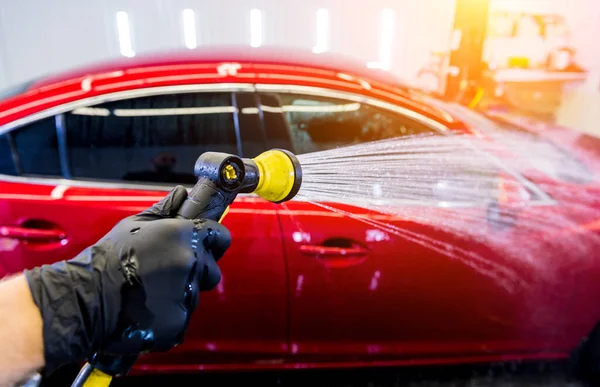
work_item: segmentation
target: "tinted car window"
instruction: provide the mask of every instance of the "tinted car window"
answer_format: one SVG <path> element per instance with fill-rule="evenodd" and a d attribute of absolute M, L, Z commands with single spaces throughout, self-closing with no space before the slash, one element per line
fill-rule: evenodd
<path fill-rule="evenodd" d="M 238 154 L 234 124 L 234 111 L 230 93 L 190 93 L 184 94 L 153 96 L 117 101 L 74 110 L 66 116 L 67 141 L 71 171 L 74 178 L 83 178 L 148 182 L 195 184 L 193 170 L 196 159 L 205 150 Z"/>
<path fill-rule="evenodd" d="M 337 147 L 409 135 L 436 132 L 432 129 L 400 115 L 357 102 L 304 95 L 286 94 L 281 94 L 281 108 L 284 113 L 289 124 L 295 151 L 299 154 L 330 149 Z"/>
<path fill-rule="evenodd" d="M 17 173 L 13 158 L 8 136 L 9 135 L 5 134 L 0 136 L 0 174 L 11 175 L 16 175 Z"/>
<path fill-rule="evenodd" d="M 22 174 L 29 175 L 58 176 L 62 176 L 59 157 L 55 118 L 51 117 L 33 123 L 17 129 L 12 132 L 13 138 L 19 159 Z"/>

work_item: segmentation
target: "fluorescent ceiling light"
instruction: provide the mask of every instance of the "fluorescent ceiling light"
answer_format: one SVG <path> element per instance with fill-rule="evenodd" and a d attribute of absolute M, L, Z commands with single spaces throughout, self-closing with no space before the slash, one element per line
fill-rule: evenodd
<path fill-rule="evenodd" d="M 338 73 L 337 76 L 342 79 L 349 81 L 354 81 L 355 79 L 356 78 L 348 74 L 342 73 Z"/>
<path fill-rule="evenodd" d="M 310 106 L 288 105 L 282 106 L 282 110 L 286 112 L 344 112 L 355 111 L 360 109 L 361 103 L 347 103 L 349 104 L 328 105 Z"/>
<path fill-rule="evenodd" d="M 302 105 L 286 105 L 279 107 L 264 105 L 259 106 L 263 112 L 276 113 L 288 112 L 319 113 L 327 113 L 344 112 L 355 111 L 361 108 L 361 103 L 349 103 L 347 104 L 325 105 L 316 105 L 312 106 Z M 241 113 L 249 114 L 258 113 L 257 109 L 255 113 L 255 108 L 243 108 Z"/>
<path fill-rule="evenodd" d="M 196 31 L 195 12 L 191 9 L 184 9 L 182 15 L 183 19 L 184 41 L 186 48 L 193 49 L 197 47 Z"/>
<path fill-rule="evenodd" d="M 181 108 L 134 109 L 114 109 L 112 113 L 118 117 L 139 117 L 155 116 L 188 115 L 214 114 L 225 113 L 235 113 L 239 110 L 233 106 L 222 106 L 220 107 L 203 107 Z M 310 106 L 292 105 L 287 105 L 280 107 L 274 107 L 265 105 L 261 105 L 261 109 L 265 112 L 275 113 L 288 112 L 301 112 L 308 113 L 312 112 L 316 113 L 323 112 L 330 113 L 355 111 L 359 109 L 361 105 L 360 103 L 350 103 L 346 104 Z M 110 110 L 104 108 L 85 107 L 73 109 L 72 114 L 94 116 L 110 116 Z M 258 114 L 259 110 L 255 107 L 247 107 L 242 109 L 242 114 Z"/>
<path fill-rule="evenodd" d="M 221 107 L 204 107 L 182 108 L 170 108 L 148 109 L 116 109 L 112 112 L 115 116 L 124 117 L 151 116 L 185 115 L 215 114 L 220 113 L 233 113 L 237 112 L 237 108 L 232 106 L 223 106 Z"/>
<path fill-rule="evenodd" d="M 274 113 L 280 113 L 282 112 L 282 108 L 280 107 L 274 107 L 266 105 L 261 105 L 261 110 L 265 112 Z"/>
<path fill-rule="evenodd" d="M 119 11 L 116 15 L 117 27 L 118 35 L 120 50 L 121 55 L 128 57 L 134 57 L 135 53 L 132 47 L 131 35 L 129 19 L 127 13 L 123 11 Z"/>
<path fill-rule="evenodd" d="M 312 51 L 315 53 L 320 53 L 324 52 L 328 50 L 329 21 L 328 10 L 323 8 L 317 11 L 317 41 L 315 46 Z"/>
<path fill-rule="evenodd" d="M 363 80 L 359 80 L 359 82 L 363 88 L 367 90 L 371 90 L 372 88 L 372 87 L 369 82 Z"/>
<path fill-rule="evenodd" d="M 177 115 L 197 115 L 206 114 L 235 113 L 239 110 L 233 106 L 221 106 L 219 107 L 202 107 L 180 108 L 133 109 L 115 109 L 111 112 L 118 117 L 162 116 Z M 360 109 L 361 103 L 348 103 L 346 104 L 307 106 L 299 105 L 285 105 L 281 107 L 277 107 L 261 105 L 261 109 L 265 112 L 275 113 L 288 112 L 316 112 L 326 112 L 330 113 L 355 111 Z M 111 113 L 109 109 L 92 107 L 81 107 L 73 110 L 71 114 L 94 116 L 109 116 Z M 255 107 L 247 107 L 242 109 L 242 114 L 258 114 L 259 110 Z"/>
<path fill-rule="evenodd" d="M 250 25 L 251 29 L 250 44 L 253 47 L 258 47 L 262 45 L 262 35 L 263 31 L 262 26 L 262 18 L 261 11 L 257 9 L 252 9 L 250 13 Z"/>
<path fill-rule="evenodd" d="M 77 108 L 72 111 L 72 114 L 79 115 L 100 116 L 109 116 L 111 112 L 107 109 L 103 108 L 85 107 L 80 107 L 82 108 Z"/>
<path fill-rule="evenodd" d="M 242 114 L 257 114 L 259 113 L 259 109 L 255 107 L 245 107 L 241 109 Z"/>
<path fill-rule="evenodd" d="M 380 32 L 379 61 L 368 62 L 366 66 L 369 68 L 376 69 L 389 70 L 391 66 L 391 60 L 395 33 L 396 13 L 391 9 L 383 9 L 381 13 Z"/>
<path fill-rule="evenodd" d="M 395 12 L 391 9 L 383 9 L 381 15 L 381 27 L 380 46 L 379 59 L 380 65 L 383 70 L 390 70 L 392 52 L 395 32 L 395 23 L 396 17 Z"/>

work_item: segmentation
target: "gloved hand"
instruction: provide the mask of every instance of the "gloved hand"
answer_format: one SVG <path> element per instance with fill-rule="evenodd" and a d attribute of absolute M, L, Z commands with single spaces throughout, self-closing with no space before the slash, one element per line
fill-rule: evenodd
<path fill-rule="evenodd" d="M 230 231 L 216 222 L 204 220 L 193 221 L 173 218 L 187 196 L 186 188 L 178 186 L 158 203 L 139 214 L 124 219 L 100 240 L 73 259 L 39 267 L 25 272 L 34 300 L 42 313 L 46 373 L 63 364 L 85 360 L 97 352 L 110 355 L 133 355 L 150 351 L 165 351 L 182 342 L 191 314 L 197 305 L 199 292 L 213 289 L 221 279 L 221 273 L 216 263 L 230 245 Z"/>

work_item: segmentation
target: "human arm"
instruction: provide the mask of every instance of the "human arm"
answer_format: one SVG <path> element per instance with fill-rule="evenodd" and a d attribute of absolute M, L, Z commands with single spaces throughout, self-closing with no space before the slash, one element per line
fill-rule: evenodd
<path fill-rule="evenodd" d="M 0 281 L 0 349 L 0 387 L 8 386 L 25 379 L 43 367 L 44 363 L 42 325 L 42 318 L 39 310 L 34 302 L 25 277 L 22 273 Z"/>
<path fill-rule="evenodd" d="M 63 364 L 86 360 L 96 353 L 113 356 L 134 356 L 142 352 L 165 351 L 182 342 L 189 320 L 197 305 L 199 293 L 214 288 L 222 277 L 216 263 L 229 246 L 230 236 L 226 228 L 213 221 L 174 219 L 177 211 L 187 196 L 185 188 L 177 187 L 160 202 L 139 214 L 124 219 L 96 243 L 83 251 L 73 259 L 26 270 L 24 277 L 30 291 L 30 298 L 41 316 L 41 324 L 36 326 L 38 336 L 42 335 L 43 361 L 41 365 L 35 364 L 34 370 L 43 367 L 47 374 Z M 15 378 L 21 379 L 27 376 L 29 368 L 15 373 Z M 0 341 L 2 351 L 13 352 L 6 344 L 11 342 Z M 11 310 L 0 310 L 0 318 L 12 314 Z M 16 310 L 22 306 L 13 303 L 7 306 Z M 4 295 L 9 299 L 11 289 L 5 289 Z M 15 367 L 8 361 L 3 367 Z"/>

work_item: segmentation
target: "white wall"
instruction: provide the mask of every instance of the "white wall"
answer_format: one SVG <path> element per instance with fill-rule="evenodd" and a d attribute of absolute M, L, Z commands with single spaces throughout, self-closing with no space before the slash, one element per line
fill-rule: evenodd
<path fill-rule="evenodd" d="M 411 78 L 428 59 L 431 50 L 444 47 L 448 40 L 453 18 L 455 0 L 185 0 L 0 0 L 0 88 L 47 74 L 107 58 L 119 56 L 115 14 L 120 10 L 128 12 L 131 21 L 133 46 L 136 53 L 140 53 L 183 46 L 181 11 L 186 8 L 194 9 L 197 21 L 197 40 L 199 45 L 228 44 L 249 44 L 250 32 L 250 8 L 262 9 L 265 45 L 286 45 L 311 49 L 316 44 L 316 11 L 320 8 L 328 8 L 330 20 L 330 50 L 355 57 L 365 62 L 378 61 L 380 15 L 383 8 L 392 8 L 396 15 L 396 33 L 394 37 L 391 71 L 404 78 Z"/>
<path fill-rule="evenodd" d="M 566 89 L 563 100 L 563 104 L 558 116 L 559 124 L 576 128 L 600 136 L 600 4 L 600 0 L 579 0 L 582 4 L 577 11 L 567 6 L 565 13 L 572 27 L 573 40 L 578 51 L 578 58 L 584 68 L 589 71 L 586 82 Z"/>
<path fill-rule="evenodd" d="M 174 0 L 0 0 L 0 89 L 43 75 L 104 59 L 119 56 L 115 14 L 120 10 L 128 12 L 131 21 L 133 48 L 138 53 L 148 52 L 177 47 L 183 48 L 182 9 L 193 8 L 196 17 L 197 39 L 199 45 L 227 44 L 250 44 L 250 8 L 262 9 L 264 31 L 263 44 L 312 48 L 316 42 L 316 11 L 320 8 L 328 8 L 330 20 L 329 46 L 331 51 L 355 57 L 365 62 L 378 61 L 380 16 L 382 9 L 391 7 L 396 13 L 396 27 L 390 71 L 409 81 L 428 60 L 431 51 L 446 49 L 452 24 L 455 0 Z M 558 116 L 559 123 L 594 133 L 600 134 L 600 53 L 598 42 L 600 34 L 600 0 L 491 0 L 491 9 L 517 9 L 528 11 L 558 12 L 566 17 L 572 30 L 573 43 L 578 50 L 578 59 L 583 66 L 591 71 L 587 83 L 567 89 L 565 101 Z"/>

